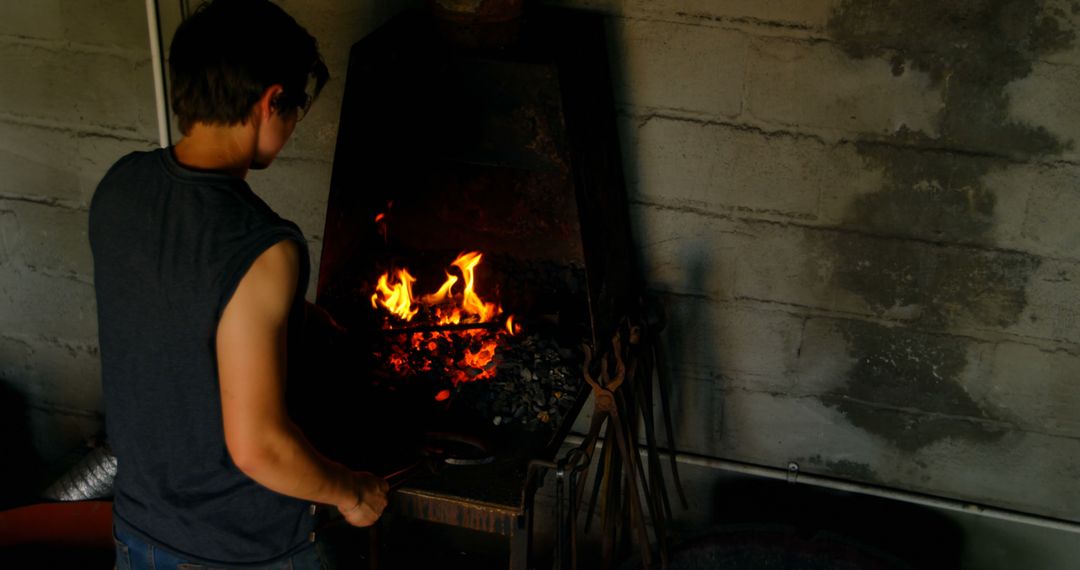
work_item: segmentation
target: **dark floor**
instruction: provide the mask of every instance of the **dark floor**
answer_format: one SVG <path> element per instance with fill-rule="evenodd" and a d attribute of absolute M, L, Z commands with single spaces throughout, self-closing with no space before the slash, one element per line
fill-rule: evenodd
<path fill-rule="evenodd" d="M 733 477 L 723 478 L 712 487 L 711 501 L 701 499 L 687 511 L 676 509 L 677 524 L 671 529 L 673 538 L 669 568 L 679 570 L 714 568 L 768 570 L 874 570 L 980 568 L 1060 568 L 1061 556 L 1047 558 L 1036 565 L 1029 545 L 1017 544 L 1015 535 L 995 532 L 993 542 L 977 538 L 975 546 L 965 542 L 980 535 L 958 527 L 954 517 L 946 517 L 943 513 L 892 501 L 764 480 Z M 429 568 L 505 569 L 508 565 L 509 549 L 505 538 L 433 524 L 395 518 L 391 513 L 383 520 L 380 538 L 380 567 L 386 570 L 409 570 Z M 112 552 L 107 550 L 26 547 L 0 549 L 0 568 L 56 568 L 103 569 L 112 568 Z M 537 501 L 532 568 L 547 570 L 553 567 L 553 503 L 548 489 L 541 489 Z M 370 535 L 369 531 L 340 526 L 327 533 L 339 553 L 342 568 L 370 569 Z M 578 569 L 600 568 L 596 532 L 581 543 Z M 971 548 L 997 552 L 998 558 L 1028 561 L 1034 564 L 973 564 L 962 559 L 971 559 Z M 1062 550 L 1055 542 L 1042 542 L 1034 530 L 1019 537 Z M 631 558 L 612 565 L 618 570 L 641 567 Z"/>
<path fill-rule="evenodd" d="M 955 524 L 939 513 L 903 503 L 776 482 L 735 478 L 724 482 L 717 496 L 722 498 L 711 520 L 683 520 L 672 528 L 671 570 L 718 568 L 766 570 L 891 570 L 941 568 L 960 568 L 961 534 Z M 411 570 L 419 568 L 467 568 L 471 570 L 506 569 L 509 553 L 506 539 L 430 523 L 400 520 L 390 517 L 384 522 L 381 540 L 381 567 L 387 570 Z M 532 568 L 553 568 L 554 504 L 542 489 L 537 501 Z M 340 529 L 335 542 L 347 545 L 340 553 L 346 568 L 368 568 L 368 537 L 364 530 Z M 601 567 L 596 528 L 579 545 L 578 568 L 586 569 Z M 621 569 L 642 567 L 633 556 L 634 541 L 627 542 L 629 555 L 611 567 Z"/>

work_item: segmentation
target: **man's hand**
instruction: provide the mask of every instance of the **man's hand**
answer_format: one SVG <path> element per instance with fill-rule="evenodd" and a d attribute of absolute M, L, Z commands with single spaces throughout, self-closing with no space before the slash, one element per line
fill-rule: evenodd
<path fill-rule="evenodd" d="M 387 504 L 386 494 L 389 489 L 388 483 L 383 479 L 370 473 L 362 472 L 353 473 L 353 483 L 356 490 L 356 501 L 350 506 L 338 506 L 339 510 L 349 524 L 359 527 L 365 527 L 373 525 L 381 515 Z"/>

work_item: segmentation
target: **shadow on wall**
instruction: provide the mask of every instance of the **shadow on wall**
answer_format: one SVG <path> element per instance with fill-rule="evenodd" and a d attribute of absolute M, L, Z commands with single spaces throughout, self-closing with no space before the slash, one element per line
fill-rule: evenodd
<path fill-rule="evenodd" d="M 701 360 L 702 355 L 711 356 L 710 347 L 715 346 L 716 330 L 711 315 L 701 312 L 702 304 L 695 302 L 706 298 L 705 294 L 682 297 L 657 290 L 651 297 L 664 311 L 666 324 L 659 334 L 657 373 L 670 388 L 670 406 L 674 433 L 666 435 L 658 409 L 656 417 L 657 436 L 661 445 L 668 445 L 667 435 L 683 449 L 694 449 L 700 452 L 709 449 L 712 435 L 720 433 L 723 419 L 722 403 L 716 400 L 719 393 L 712 382 L 689 382 L 688 369 Z M 643 179 L 636 172 L 639 167 L 639 147 L 621 143 L 631 138 L 622 128 L 633 128 L 629 123 L 619 120 L 617 108 L 613 116 L 620 130 L 617 142 L 619 149 L 631 226 L 631 236 L 635 244 L 636 264 L 640 271 L 647 268 L 650 244 L 655 239 L 647 234 L 648 225 L 642 218 L 647 214 L 643 209 L 635 207 L 635 189 L 632 181 Z M 683 282 L 693 291 L 699 290 L 712 274 L 723 269 L 715 267 L 712 257 L 713 244 L 701 239 L 679 239 L 683 245 L 677 258 L 667 261 L 677 264 L 684 272 Z M 612 25 L 612 19 L 604 21 L 614 103 L 627 100 L 627 94 L 618 91 L 618 86 L 631 85 L 624 60 L 613 56 L 627 40 L 621 26 Z"/>
<path fill-rule="evenodd" d="M 716 323 L 709 313 L 702 311 L 699 302 L 664 302 L 668 323 L 661 340 L 664 361 L 659 363 L 658 370 L 671 389 L 672 414 L 675 440 L 700 452 L 711 451 L 718 442 L 709 440 L 711 435 L 720 435 L 724 417 L 723 403 L 717 400 L 719 392 L 713 380 L 703 381 L 691 381 L 691 375 L 687 374 L 701 359 L 713 357 L 709 348 L 716 345 Z M 681 258 L 686 270 L 686 283 L 703 283 L 707 272 L 717 270 L 709 260 L 707 250 L 700 248 L 684 250 Z M 704 437 L 705 441 L 697 441 L 697 437 Z"/>
<path fill-rule="evenodd" d="M 28 414 L 27 400 L 24 395 L 9 385 L 8 381 L 0 379 L 0 461 L 5 467 L 0 475 L 0 510 L 32 502 L 37 498 L 42 487 L 41 483 L 45 474 L 45 465 L 33 446 Z"/>

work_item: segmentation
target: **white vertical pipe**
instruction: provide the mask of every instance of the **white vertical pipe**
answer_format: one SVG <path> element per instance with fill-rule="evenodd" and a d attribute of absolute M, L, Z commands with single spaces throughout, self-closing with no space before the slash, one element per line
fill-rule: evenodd
<path fill-rule="evenodd" d="M 166 100 L 165 87 L 165 80 L 163 72 L 157 0 L 146 0 L 146 8 L 151 56 L 154 81 L 159 141 L 160 146 L 164 148 L 170 145 L 169 122 Z"/>

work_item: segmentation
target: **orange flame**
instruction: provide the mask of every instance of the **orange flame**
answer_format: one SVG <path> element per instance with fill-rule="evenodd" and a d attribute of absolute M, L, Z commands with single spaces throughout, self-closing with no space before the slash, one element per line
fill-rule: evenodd
<path fill-rule="evenodd" d="M 478 252 L 469 252 L 459 256 L 452 264 L 460 269 L 465 279 L 464 294 L 462 302 L 462 309 L 468 313 L 479 316 L 479 322 L 489 322 L 500 310 L 492 303 L 484 303 L 474 291 L 475 276 L 474 269 L 481 262 L 482 254 Z"/>
<path fill-rule="evenodd" d="M 389 228 L 386 222 L 386 213 L 377 213 L 374 219 L 377 229 L 378 234 L 383 238 L 384 242 L 389 242 Z"/>
<path fill-rule="evenodd" d="M 482 258 L 481 252 L 468 252 L 460 255 L 450 264 L 462 273 L 460 278 L 447 271 L 445 283 L 434 293 L 415 298 L 412 289 L 417 280 L 404 269 L 398 270 L 393 281 L 389 272 L 380 277 L 371 301 L 373 308 L 383 307 L 398 319 L 410 321 L 424 308 L 429 309 L 422 318 L 443 325 L 450 324 L 490 322 L 503 311 L 496 303 L 484 302 L 476 292 L 475 270 Z M 505 326 L 493 331 L 486 330 L 434 331 L 427 333 L 412 333 L 409 339 L 409 348 L 395 349 L 395 353 L 389 355 L 387 362 L 400 373 L 411 374 L 416 369 L 429 372 L 433 367 L 442 367 L 455 387 L 461 383 L 496 377 L 497 369 L 493 364 L 500 337 L 509 332 L 512 336 L 522 329 L 514 323 L 511 315 Z M 455 344 L 460 345 L 462 340 L 467 345 L 457 362 L 445 353 L 443 347 L 453 353 Z M 438 402 L 450 398 L 450 392 L 445 390 L 436 396 Z M 455 285 L 463 279 L 463 287 L 455 295 Z"/>
<path fill-rule="evenodd" d="M 452 297 L 452 289 L 454 284 L 458 281 L 458 277 L 447 273 L 447 279 L 436 293 L 424 296 L 421 300 L 424 304 L 431 305 L 437 305 L 445 302 Z"/>
<path fill-rule="evenodd" d="M 379 279 L 375 292 L 371 297 L 372 308 L 377 308 L 380 304 L 393 314 L 409 322 L 419 312 L 419 308 L 413 308 L 412 303 L 413 296 L 412 285 L 417 280 L 404 269 L 400 269 L 398 273 L 398 281 L 391 286 L 389 282 L 389 273 L 382 275 Z"/>
<path fill-rule="evenodd" d="M 461 324 L 464 315 L 477 317 L 474 322 L 488 322 L 501 313 L 501 308 L 494 303 L 484 302 L 475 291 L 475 269 L 482 259 L 482 254 L 478 252 L 468 252 L 460 255 L 450 264 L 459 269 L 464 279 L 464 287 L 458 303 L 453 290 L 459 278 L 446 272 L 447 278 L 437 292 L 420 297 L 419 304 L 433 308 L 438 324 Z M 403 269 L 398 271 L 397 281 L 391 285 L 389 272 L 381 276 L 372 299 L 372 308 L 378 308 L 380 304 L 392 314 L 403 320 L 410 321 L 419 311 L 419 306 L 413 307 L 413 285 L 417 280 Z"/>

